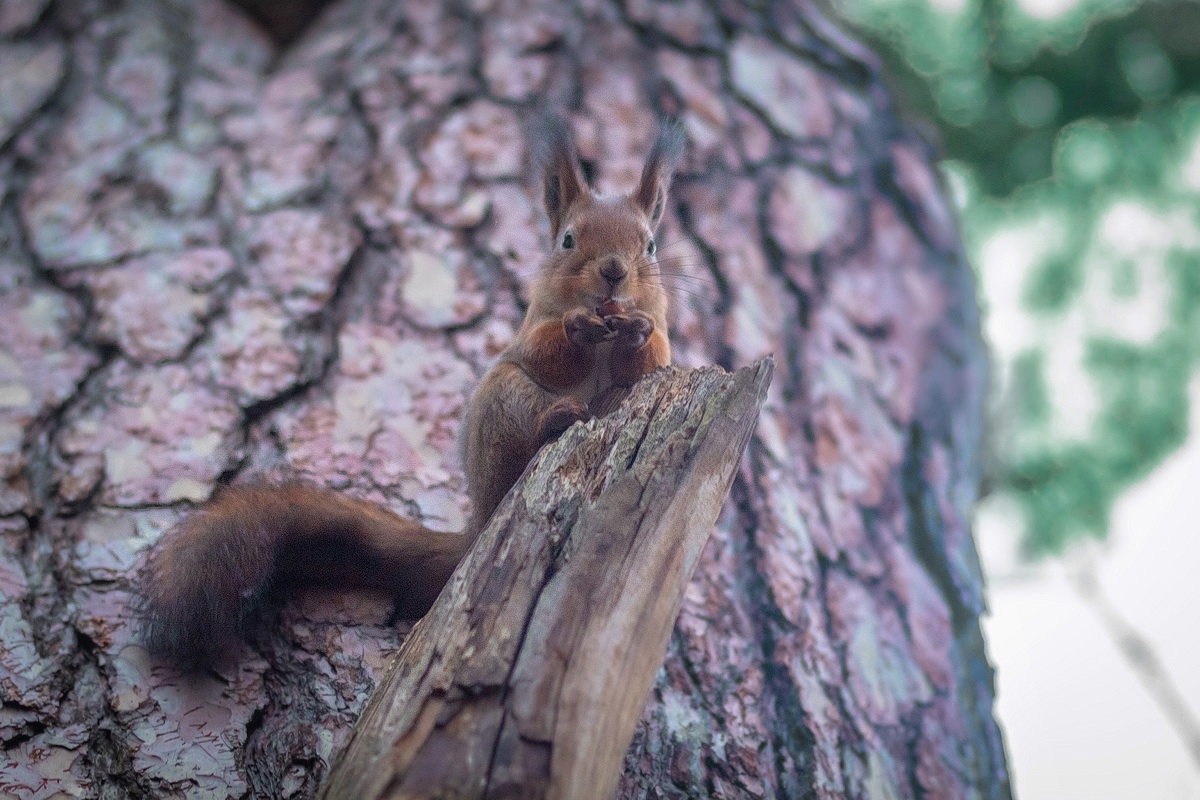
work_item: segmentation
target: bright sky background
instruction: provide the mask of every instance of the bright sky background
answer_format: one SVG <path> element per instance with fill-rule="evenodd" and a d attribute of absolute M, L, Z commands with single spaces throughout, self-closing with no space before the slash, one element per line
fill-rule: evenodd
<path fill-rule="evenodd" d="M 1063 560 L 1051 559 L 1032 566 L 1017 557 L 1019 510 L 1001 498 L 987 501 L 978 511 L 976 532 L 989 582 L 990 614 L 984 625 L 991 657 L 997 669 L 997 712 L 1004 728 L 1015 796 L 1021 800 L 1200 800 L 1200 774 L 1168 720 L 1124 660 L 1097 617 L 1071 585 L 1066 572 L 1074 559 L 1096 558 L 1102 591 L 1123 617 L 1150 640 L 1195 714 L 1200 707 L 1200 577 L 1200 536 L 1196 536 L 1200 512 L 1200 379 L 1192 382 L 1189 441 L 1146 479 L 1123 494 L 1116 504 L 1109 542 L 1077 544 Z M 997 308 L 988 318 L 989 335 L 1001 351 L 1009 344 L 1006 337 L 1024 338 L 1017 316 Z"/>

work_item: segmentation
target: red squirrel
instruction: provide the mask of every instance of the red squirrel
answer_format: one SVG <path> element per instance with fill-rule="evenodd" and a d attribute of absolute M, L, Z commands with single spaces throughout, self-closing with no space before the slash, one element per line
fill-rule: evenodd
<path fill-rule="evenodd" d="M 137 578 L 143 641 L 152 652 L 184 666 L 213 661 L 242 631 L 273 587 L 292 585 L 379 590 L 393 594 L 400 614 L 416 618 L 427 611 L 472 543 L 540 447 L 556 438 L 575 422 L 605 413 L 640 377 L 670 361 L 666 296 L 656 262 L 655 233 L 663 217 L 671 176 L 682 152 L 683 136 L 677 125 L 665 125 L 649 153 L 636 189 L 629 195 L 598 195 L 587 184 L 565 122 L 546 117 L 536 129 L 532 144 L 543 175 L 543 197 L 553 239 L 532 286 L 531 303 L 515 338 L 480 383 L 467 407 L 462 452 L 472 515 L 464 534 L 435 532 L 375 504 L 307 485 L 228 487 L 165 534 L 151 550 Z"/>

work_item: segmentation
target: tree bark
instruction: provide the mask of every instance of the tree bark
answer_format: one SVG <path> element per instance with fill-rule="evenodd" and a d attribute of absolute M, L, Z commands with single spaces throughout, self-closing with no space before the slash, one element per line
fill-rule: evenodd
<path fill-rule="evenodd" d="M 700 560 L 623 766 L 619 797 L 1008 797 L 1009 791 L 980 626 L 984 590 L 967 524 L 978 481 L 985 365 L 972 283 L 930 149 L 896 115 L 873 57 L 806 3 L 500 0 L 339 0 L 282 50 L 239 10 L 219 0 L 7 0 L 0 12 L 0 472 L 0 796 L 311 798 L 410 624 L 393 619 L 386 599 L 318 591 L 290 597 L 225 669 L 186 677 L 148 660 L 126 610 L 133 571 L 143 548 L 221 482 L 293 476 L 377 500 L 444 530 L 462 529 L 465 510 L 454 442 L 464 397 L 518 325 L 547 231 L 528 178 L 521 123 L 545 104 L 568 111 L 588 170 L 608 189 L 629 189 L 656 129 L 656 110 L 681 117 L 689 140 L 658 251 L 673 303 L 671 334 L 676 365 L 738 367 L 775 352 L 778 370 L 725 509 Z"/>
<path fill-rule="evenodd" d="M 572 427 L 559 441 L 545 449 L 494 516 L 433 608 L 412 631 L 355 728 L 355 734 L 320 796 L 329 800 L 367 800 L 385 797 L 612 797 L 631 736 L 664 653 L 687 584 L 727 494 L 769 382 L 773 365 L 766 359 L 731 376 L 719 369 L 661 370 L 642 380 L 619 410 L 593 425 Z"/>

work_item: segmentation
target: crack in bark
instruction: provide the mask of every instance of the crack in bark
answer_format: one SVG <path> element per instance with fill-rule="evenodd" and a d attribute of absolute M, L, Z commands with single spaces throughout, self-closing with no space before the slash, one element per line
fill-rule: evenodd
<path fill-rule="evenodd" d="M 956 301 L 945 311 L 946 327 L 929 336 L 942 359 L 971 324 L 964 266 L 930 226 L 918 196 L 900 184 L 890 148 L 913 140 L 894 113 L 869 53 L 859 52 L 814 9 L 763 3 L 748 8 L 714 1 L 692 7 L 624 0 L 611 9 L 555 8 L 544 19 L 535 0 L 518 12 L 458 3 L 459 22 L 437 7 L 346 0 L 292 50 L 262 50 L 236 19 L 212 4 L 150 6 L 166 30 L 167 81 L 160 137 L 216 170 L 206 206 L 181 216 L 170 212 L 167 195 L 148 195 L 128 152 L 103 181 L 98 202 L 126 193 L 167 225 L 196 219 L 214 224 L 212 244 L 233 253 L 236 271 L 253 262 L 244 225 L 283 207 L 349 219 L 363 241 L 333 279 L 332 293 L 314 313 L 288 315 L 284 339 L 304 344 L 284 387 L 261 396 L 248 393 L 228 434 L 230 448 L 213 477 L 218 486 L 261 469 L 254 447 L 274 447 L 277 461 L 303 461 L 289 432 L 347 420 L 332 411 L 301 415 L 349 384 L 343 338 L 349 321 L 418 334 L 390 310 L 392 283 L 368 291 L 357 286 L 386 268 L 366 260 L 398 253 L 410 219 L 455 235 L 486 299 L 483 311 L 432 333 L 421 333 L 423 343 L 479 371 L 490 331 L 485 323 L 498 310 L 509 316 L 521 313 L 520 287 L 533 264 L 514 265 L 491 247 L 494 212 L 466 226 L 441 210 L 394 193 L 411 216 L 401 222 L 368 221 L 359 206 L 392 153 L 410 152 L 415 182 L 439 180 L 445 155 L 426 156 L 422 146 L 456 115 L 483 100 L 519 116 L 547 97 L 563 102 L 600 138 L 599 157 L 625 157 L 629 143 L 613 134 L 631 110 L 666 103 L 699 124 L 695 145 L 699 154 L 705 135 L 722 143 L 698 155 L 679 180 L 671 212 L 679 224 L 681 240 L 700 255 L 705 288 L 690 308 L 704 340 L 687 343 L 706 358 L 732 368 L 741 353 L 736 325 L 778 326 L 781 334 L 769 344 L 789 357 L 781 405 L 768 411 L 781 443 L 808 448 L 804 454 L 784 454 L 777 443 L 753 445 L 757 460 L 739 479 L 737 514 L 720 546 L 733 548 L 736 571 L 728 607 L 703 609 L 714 599 L 695 600 L 696 625 L 727 625 L 762 657 L 772 704 L 774 782 L 765 782 L 763 791 L 819 794 L 811 765 L 818 755 L 797 687 L 778 657 L 788 623 L 765 571 L 778 556 L 775 510 L 753 505 L 767 469 L 795 470 L 793 459 L 808 458 L 811 470 L 794 476 L 791 491 L 810 500 L 814 532 L 836 533 L 837 518 L 817 490 L 835 483 L 846 467 L 811 462 L 819 438 L 811 420 L 821 377 L 809 365 L 824 363 L 810 332 L 829 303 L 843 263 L 863 256 L 879 233 L 868 220 L 868 199 L 855 196 L 846 217 L 854 227 L 835 245 L 822 246 L 799 266 L 812 274 L 811 287 L 793 275 L 767 212 L 770 190 L 783 167 L 802 165 L 814 177 L 847 192 L 870 193 L 890 207 L 924 253 L 937 253 L 932 270 Z M 82 105 L 101 93 L 125 111 L 136 128 L 139 105 L 109 86 L 119 39 L 143 24 L 129 4 L 53 4 L 31 36 L 58 37 L 66 55 L 65 77 L 0 152 L 7 191 L 0 212 L 18 239 L 1 243 L 17 284 L 63 295 L 78 304 L 81 320 L 67 338 L 93 361 L 66 398 L 39 410 L 37 420 L 22 433 L 23 479 L 28 483 L 34 509 L 26 514 L 20 569 L 30 587 L 19 604 L 43 655 L 63 659 L 53 689 L 56 708 L 69 708 L 74 700 L 65 692 L 91 670 L 112 699 L 119 691 L 120 670 L 132 668 L 120 630 L 91 642 L 93 619 L 105 606 L 75 610 L 73 603 L 85 603 L 89 592 L 120 593 L 123 579 L 113 563 L 83 560 L 73 549 L 125 546 L 83 532 L 110 511 L 156 530 L 187 499 L 151 502 L 146 493 L 122 503 L 104 498 L 105 487 L 114 479 L 107 475 L 73 499 L 59 496 L 67 468 L 55 447 L 81 408 L 112 402 L 104 393 L 118 366 L 133 374 L 170 366 L 195 371 L 222 326 L 238 312 L 230 303 L 238 289 L 261 287 L 261 278 L 229 277 L 197 290 L 210 304 L 180 353 L 155 364 L 137 364 L 98 336 L 101 315 L 93 290 L 73 277 L 93 274 L 91 262 L 68 274 L 42 261 L 31 236 L 44 222 L 21 212 L 22 201 Z M 950 448 L 954 460 L 975 445 L 954 439 L 956 429 L 929 429 L 891 414 L 889 421 L 907 434 L 902 462 L 887 480 L 899 485 L 910 515 L 909 534 L 921 564 L 948 605 L 955 634 L 956 690 L 989 692 L 975 609 L 962 599 L 937 522 L 936 497 L 924 491 L 922 472 L 929 439 Z M 797 61 L 871 111 L 869 121 L 832 108 L 830 139 L 783 131 L 771 110 L 738 90 L 728 49 L 747 31 L 769 43 L 762 57 Z M 252 688 L 253 680 L 231 673 L 220 683 L 230 696 L 277 698 L 293 672 L 317 671 L 308 683 L 313 713 L 344 721 L 355 700 L 329 698 L 363 691 L 334 660 L 297 661 L 309 648 L 363 647 L 355 627 L 320 641 L 303 615 L 288 619 L 296 632 L 291 647 L 269 639 L 264 651 L 275 663 L 258 676 L 269 688 Z M 748 309 L 727 243 L 703 228 L 707 201 L 688 198 L 691 190 L 744 178 L 755 185 L 750 220 L 770 279 L 780 282 L 786 320 L 765 319 L 761 309 Z M 112 796 L 165 792 L 179 785 L 164 776 L 132 778 L 143 743 L 122 733 L 142 711 L 114 711 L 96 717 L 95 759 L 82 769 L 112 782 Z M 289 178 L 248 151 L 257 143 L 295 144 L 294 133 L 305 125 L 330 124 L 315 177 L 259 206 L 242 208 L 246 186 L 266 173 L 271 180 Z M 727 731 L 729 760 L 705 743 L 685 770 L 664 769 L 662 786 L 683 795 L 689 785 L 713 797 L 758 790 L 740 762 L 743 733 Z M 696 695 L 722 686 L 709 654 L 679 632 L 672 638 L 673 666 L 659 676 L 659 687 L 685 697 L 696 718 L 721 724 L 726 712 L 716 698 Z M 397 461 L 402 477 L 370 471 L 368 479 L 342 465 L 313 467 L 317 474 L 379 495 L 405 494 L 412 511 L 429 486 L 397 489 L 416 467 Z M 496 47 L 544 59 L 546 74 L 522 97 L 508 93 L 487 64 Z M 277 112 L 261 99 L 291 81 L 288 92 L 309 91 L 298 76 L 319 74 L 311 104 L 288 119 L 287 130 L 258 129 L 236 140 L 238 125 L 257 123 Z M 861 723 L 841 691 L 831 692 L 843 738 L 832 752 L 840 779 L 862 774 L 853 749 L 866 746 Z M 696 744 L 652 712 L 643 721 L 641 740 L 662 764 Z M 250 768 L 274 781 L 295 765 L 304 782 L 322 769 L 319 749 L 296 750 L 286 764 L 256 763 L 231 766 L 231 780 L 240 780 Z M 981 766 L 961 769 L 964 780 L 990 779 L 997 738 L 986 710 L 976 700 L 969 705 L 985 741 L 960 745 L 979 749 Z M 903 789 L 920 797 L 921 785 L 913 771 L 918 743 L 910 729 L 935 710 L 919 703 L 904 717 L 904 747 L 894 753 L 909 783 Z M 264 707 L 226 730 L 268 740 L 284 707 Z M 240 47 L 235 98 L 212 62 L 214 47 Z M 439 24 L 457 24 L 470 41 L 462 53 L 441 53 L 430 36 Z M 687 61 L 717 61 L 712 81 L 705 70 L 675 78 L 660 63 L 660 53 Z M 469 171 L 461 181 L 464 192 L 523 185 L 514 175 L 479 177 Z M 850 321 L 869 349 L 885 348 L 898 331 Z M 820 554 L 804 602 L 824 602 L 827 570 L 834 568 Z M 377 428 L 360 451 L 373 457 L 396 443 Z M 888 393 L 868 383 L 859 397 L 889 411 Z M 887 534 L 880 519 L 866 524 L 868 546 L 877 550 Z M 105 264 L 116 271 L 149 246 L 132 247 Z M 611 69 L 614 59 L 630 53 L 634 75 Z M 897 608 L 899 597 L 886 586 L 875 601 Z M 749 143 L 760 126 L 766 132 L 764 156 Z M 442 463 L 422 453 L 421 469 L 442 470 Z M 30 740 L 47 733 L 49 720 L 28 728 Z M 516 12 L 523 25 L 507 33 L 501 26 Z M 958 349 L 964 365 L 976 356 L 969 342 Z M 750 623 L 720 617 L 749 609 Z M 216 35 L 204 27 L 216 20 L 230 26 Z M 220 380 L 201 389 L 212 394 L 227 390 Z M 713 202 L 734 206 L 742 201 L 714 195 Z M 941 372 L 927 370 L 921 380 L 941 381 Z M 719 99 L 707 109 L 700 88 Z M 899 269 L 890 255 L 876 269 Z M 393 50 L 402 42 L 406 59 L 395 61 Z M 159 708 L 149 696 L 128 701 Z M 255 796 L 264 790 L 247 783 L 244 795 Z M 823 636 L 835 642 L 828 614 Z M 795 776 L 785 774 L 788 759 L 795 759 Z M 104 54 L 87 44 L 103 38 Z"/>

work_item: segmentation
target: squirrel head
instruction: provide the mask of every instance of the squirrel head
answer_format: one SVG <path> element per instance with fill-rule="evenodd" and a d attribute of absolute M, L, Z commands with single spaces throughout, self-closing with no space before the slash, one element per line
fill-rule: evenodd
<path fill-rule="evenodd" d="M 558 117 L 543 119 L 534 141 L 539 145 L 545 208 L 550 222 L 552 248 L 543 265 L 539 280 L 548 295 L 566 307 L 600 307 L 609 301 L 650 311 L 665 310 L 665 300 L 657 275 L 655 233 L 664 215 L 670 179 L 683 150 L 683 133 L 677 124 L 667 123 L 662 128 L 648 156 L 637 187 L 628 195 L 599 195 L 586 183 L 566 123 Z"/>

